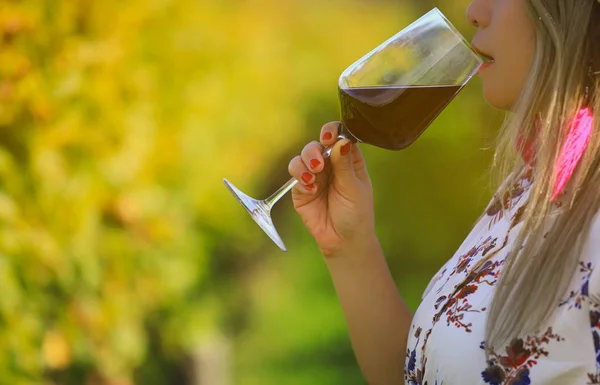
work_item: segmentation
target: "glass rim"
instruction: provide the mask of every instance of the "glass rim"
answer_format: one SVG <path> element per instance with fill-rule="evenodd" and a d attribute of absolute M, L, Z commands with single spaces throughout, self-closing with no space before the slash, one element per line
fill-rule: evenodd
<path fill-rule="evenodd" d="M 477 59 L 483 63 L 484 61 L 480 54 L 477 53 L 472 46 L 472 45 L 447 17 L 443 14 L 439 8 L 435 7 L 434 8 L 424 15 L 424 16 L 430 13 L 434 12 L 440 16 L 445 23 L 449 26 L 453 33 L 461 39 L 463 43 L 473 54 Z"/>
<path fill-rule="evenodd" d="M 441 11 L 438 7 L 435 7 L 430 10 L 390 37 L 373 49 L 348 66 L 341 74 L 338 80 L 338 87 L 341 87 L 342 79 L 346 76 L 347 72 L 354 68 L 367 58 L 371 56 L 376 52 L 387 45 L 396 38 L 399 34 L 420 22 L 420 20 L 431 14 L 434 14 L 439 17 L 453 34 L 459 38 L 462 43 L 470 52 L 473 57 L 478 61 L 480 65 L 484 63 L 484 59 L 476 52 L 472 46 L 460 32 Z"/>

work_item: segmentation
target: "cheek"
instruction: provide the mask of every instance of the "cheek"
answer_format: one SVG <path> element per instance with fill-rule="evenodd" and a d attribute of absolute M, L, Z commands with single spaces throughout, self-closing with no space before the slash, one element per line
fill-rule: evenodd
<path fill-rule="evenodd" d="M 485 99 L 496 108 L 507 110 L 511 110 L 519 98 L 522 92 L 530 72 L 533 60 L 533 56 L 535 47 L 531 41 L 523 44 L 519 49 L 514 49 L 506 54 L 498 57 L 497 62 L 482 72 L 481 76 L 483 83 L 483 91 Z"/>
<path fill-rule="evenodd" d="M 530 72 L 535 52 L 535 27 L 526 10 L 524 0 L 503 0 L 494 3 L 494 20 L 489 32 L 491 49 L 496 62 L 486 70 L 481 73 L 484 87 L 484 97 L 495 107 L 503 109 L 511 109 L 519 98 L 522 92 Z"/>

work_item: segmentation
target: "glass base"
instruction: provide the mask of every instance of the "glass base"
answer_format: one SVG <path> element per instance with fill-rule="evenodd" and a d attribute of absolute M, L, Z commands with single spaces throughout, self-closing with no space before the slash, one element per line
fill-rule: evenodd
<path fill-rule="evenodd" d="M 254 199 L 246 195 L 226 179 L 222 179 L 229 190 L 248 212 L 253 219 L 280 249 L 287 252 L 287 250 L 274 225 L 271 218 L 271 210 L 263 201 Z"/>

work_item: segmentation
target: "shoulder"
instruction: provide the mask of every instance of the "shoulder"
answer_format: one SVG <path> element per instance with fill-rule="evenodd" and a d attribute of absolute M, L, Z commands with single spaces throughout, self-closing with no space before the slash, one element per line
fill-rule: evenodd
<path fill-rule="evenodd" d="M 520 209 L 525 205 L 532 181 L 532 169 L 524 167 L 506 176 L 484 210 L 475 222 L 469 233 L 452 257 L 448 259 L 445 263 L 431 279 L 422 294 L 421 299 L 425 298 L 437 284 L 448 280 L 447 275 L 452 274 L 458 267 L 463 273 L 479 260 L 487 256 L 494 255 L 500 256 L 499 252 L 506 247 L 506 243 L 501 241 L 510 234 L 512 229 L 519 223 L 517 219 L 522 218 Z"/>

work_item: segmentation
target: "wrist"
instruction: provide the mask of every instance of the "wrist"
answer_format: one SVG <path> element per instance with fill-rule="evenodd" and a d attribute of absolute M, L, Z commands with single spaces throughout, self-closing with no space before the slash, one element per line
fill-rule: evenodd
<path fill-rule="evenodd" d="M 381 247 L 377 236 L 373 231 L 373 233 L 361 236 L 355 236 L 353 241 L 348 242 L 341 247 L 334 250 L 321 250 L 323 256 L 327 263 L 339 260 L 355 260 L 368 259 L 376 255 L 382 254 Z"/>

